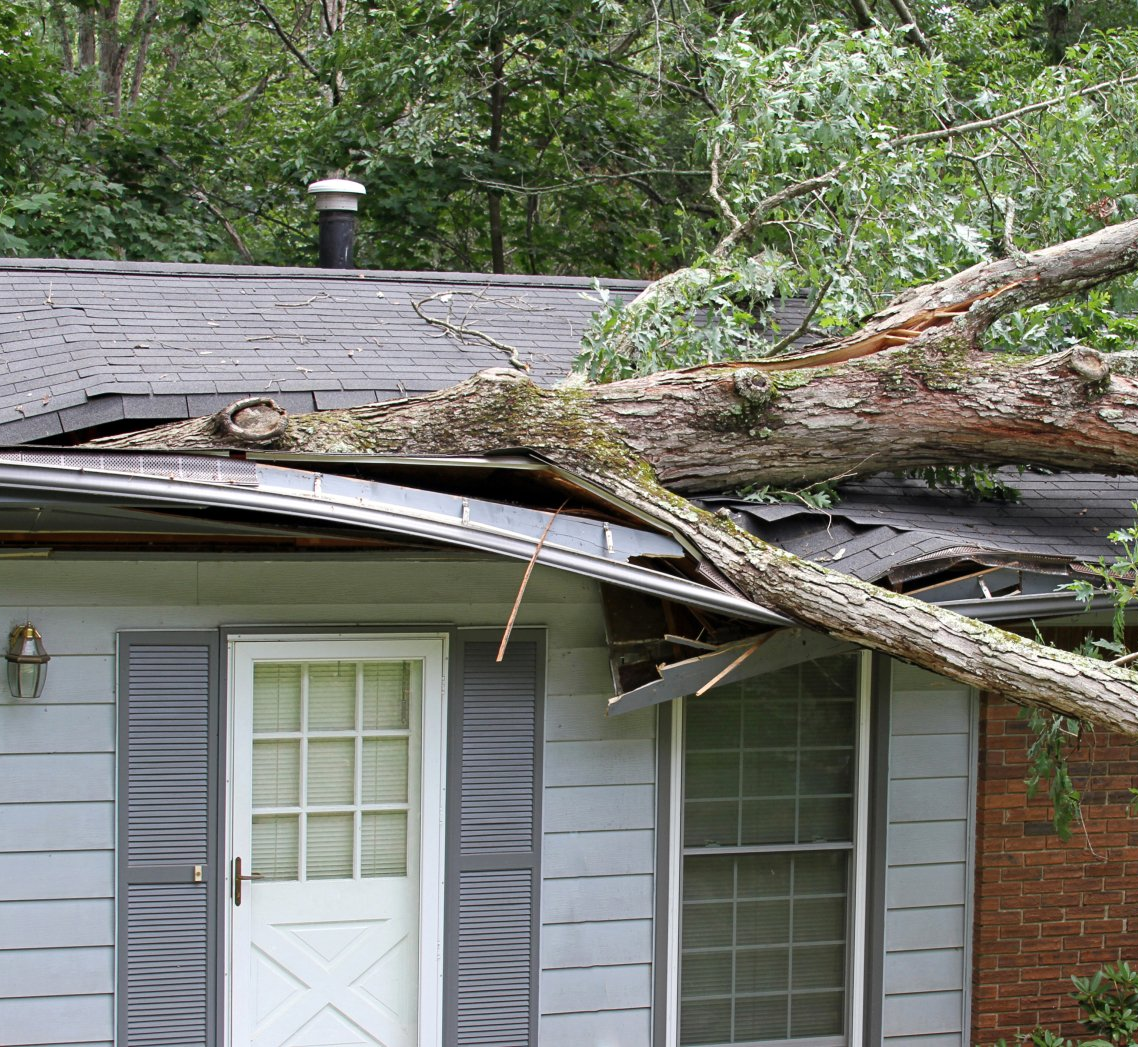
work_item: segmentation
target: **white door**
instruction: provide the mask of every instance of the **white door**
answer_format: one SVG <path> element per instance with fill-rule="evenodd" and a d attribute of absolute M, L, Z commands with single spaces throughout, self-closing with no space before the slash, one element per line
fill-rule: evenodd
<path fill-rule="evenodd" d="M 379 639 L 249 640 L 234 642 L 231 679 L 228 990 L 230 1047 L 414 1047 L 438 1044 L 441 940 L 444 702 L 444 638 L 415 636 Z"/>

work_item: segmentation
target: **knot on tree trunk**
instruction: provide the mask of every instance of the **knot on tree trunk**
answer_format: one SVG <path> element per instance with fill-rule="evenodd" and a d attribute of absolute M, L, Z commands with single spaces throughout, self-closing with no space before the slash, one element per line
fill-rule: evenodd
<path fill-rule="evenodd" d="M 1071 370 L 1088 384 L 1096 384 L 1104 381 L 1110 376 L 1110 367 L 1103 355 L 1087 346 L 1077 345 L 1072 348 L 1069 363 Z"/>
<path fill-rule="evenodd" d="M 261 447 L 270 445 L 285 433 L 288 422 L 287 412 L 268 397 L 251 397 L 234 402 L 215 414 L 213 419 L 216 429 L 230 440 L 244 445 Z"/>
<path fill-rule="evenodd" d="M 773 398 L 773 391 L 770 381 L 758 370 L 751 368 L 742 368 L 733 373 L 733 383 L 736 394 L 749 406 L 761 407 L 770 403 Z"/>

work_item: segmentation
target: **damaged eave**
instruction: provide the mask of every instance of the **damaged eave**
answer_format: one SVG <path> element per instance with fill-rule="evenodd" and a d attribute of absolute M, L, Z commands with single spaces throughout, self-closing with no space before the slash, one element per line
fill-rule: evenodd
<path fill-rule="evenodd" d="M 551 521 L 551 513 L 512 505 L 326 473 L 224 459 L 135 453 L 113 456 L 97 452 L 42 452 L 32 449 L 0 451 L 0 489 L 23 492 L 32 501 L 36 493 L 154 507 L 186 507 L 248 511 L 394 534 L 541 564 L 740 619 L 767 624 L 787 624 L 787 619 L 738 596 L 630 561 L 684 557 L 686 551 L 671 536 L 614 523 L 559 514 Z"/>
<path fill-rule="evenodd" d="M 777 630 L 722 646 L 710 652 L 673 663 L 658 665 L 659 679 L 609 699 L 608 715 L 621 715 L 690 695 L 700 695 L 708 689 L 782 669 L 809 660 L 856 649 L 856 645 L 803 628 L 796 627 Z"/>

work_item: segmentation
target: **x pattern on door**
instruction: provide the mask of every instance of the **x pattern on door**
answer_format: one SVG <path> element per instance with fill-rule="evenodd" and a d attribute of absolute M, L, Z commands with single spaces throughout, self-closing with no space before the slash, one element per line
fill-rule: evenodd
<path fill-rule="evenodd" d="M 272 924 L 263 935 L 264 944 L 253 946 L 253 995 L 257 1008 L 254 1020 L 253 1044 L 257 1047 L 287 1043 L 302 1047 L 317 1045 L 382 1045 L 386 1047 L 412 1047 L 415 1040 L 413 1028 L 408 1029 L 405 1001 L 412 994 L 416 959 L 413 946 L 415 936 L 407 918 L 386 920 Z"/>

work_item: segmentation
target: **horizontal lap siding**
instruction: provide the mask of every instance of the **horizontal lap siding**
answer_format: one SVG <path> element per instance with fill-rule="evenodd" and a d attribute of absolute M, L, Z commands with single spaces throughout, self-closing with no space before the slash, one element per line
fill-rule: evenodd
<path fill-rule="evenodd" d="M 557 649 L 562 638 L 552 633 L 546 715 L 541 1022 L 541 1047 L 579 1047 L 586 1044 L 604 1044 L 608 1047 L 644 1047 L 651 1042 L 656 777 L 655 714 L 650 710 L 615 718 L 605 717 L 605 702 L 613 694 L 606 647 L 599 644 L 587 650 Z"/>
<path fill-rule="evenodd" d="M 107 1043 L 113 1037 L 114 845 L 114 692 L 109 647 L 102 655 L 59 648 L 65 632 L 48 629 L 46 642 L 52 655 L 45 695 L 37 704 L 0 704 L 0 920 L 0 1042 L 11 1044 Z M 34 612 L 31 619 L 43 630 L 49 627 Z"/>
<path fill-rule="evenodd" d="M 967 689 L 919 669 L 894 663 L 891 695 L 884 972 L 883 1041 L 890 1047 L 964 1047 L 967 1043 L 968 938 L 971 906 L 970 887 L 972 815 L 975 791 L 975 715 L 973 694 Z"/>
<path fill-rule="evenodd" d="M 113 1025 L 114 854 L 113 819 L 115 740 L 114 678 L 116 633 L 121 630 L 215 628 L 221 625 L 418 625 L 499 626 L 508 620 L 525 564 L 398 561 L 370 566 L 359 562 L 105 562 L 56 561 L 0 562 L 0 585 L 12 623 L 29 613 L 52 655 L 44 697 L 26 706 L 0 700 L 0 950 L 0 1043 L 109 1044 Z M 547 757 L 552 740 L 651 743 L 651 717 L 604 718 L 604 702 L 611 695 L 597 587 L 590 581 L 539 567 L 532 573 L 516 625 L 549 626 L 550 705 L 546 718 Z M 541 952 L 548 971 L 588 970 L 595 945 L 602 962 L 635 970 L 649 962 L 651 871 L 644 861 L 652 846 L 606 831 L 583 829 L 579 837 L 617 840 L 621 853 L 606 857 L 605 848 L 586 847 L 574 856 L 573 836 L 553 827 L 556 882 L 574 878 L 580 884 L 614 875 L 615 892 L 601 892 L 599 924 L 618 916 L 622 898 L 635 897 L 638 929 L 622 942 L 610 935 L 554 938 Z M 613 1044 L 647 1044 L 647 999 L 638 999 L 636 1008 L 560 1013 L 542 1019 L 542 1044 L 601 1042 L 590 1031 L 600 1026 L 613 1034 Z M 644 745 L 627 750 L 602 749 L 592 753 L 597 788 L 622 789 L 604 765 L 630 759 L 643 779 Z M 588 761 L 589 752 L 565 750 L 556 773 L 569 776 L 576 755 Z M 580 896 L 555 898 L 557 908 L 588 911 L 590 904 Z M 310 603 L 320 593 L 335 593 L 324 603 Z M 6 980 L 3 971 L 19 971 L 19 979 Z M 635 820 L 645 822 L 641 800 Z M 637 831 L 651 837 L 651 823 Z"/>

